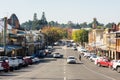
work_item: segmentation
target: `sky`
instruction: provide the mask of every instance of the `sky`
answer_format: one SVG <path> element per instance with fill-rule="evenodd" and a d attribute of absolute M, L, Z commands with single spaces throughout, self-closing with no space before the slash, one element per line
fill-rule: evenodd
<path fill-rule="evenodd" d="M 98 22 L 106 24 L 110 22 L 115 22 L 117 24 L 119 21 L 120 23 L 120 0 L 0 0 L 0 18 L 7 17 L 9 18 L 11 15 L 11 14 L 15 13 L 17 16 L 20 22 L 21 23 L 22 23 L 29 20 L 33 20 L 33 17 L 34 13 L 38 13 L 37 14 L 38 19 L 41 19 L 42 13 L 43 12 L 45 12 L 45 14 L 47 21 L 56 21 L 60 23 L 67 23 L 68 21 L 72 21 L 74 23 L 81 23 L 85 22 L 89 23 L 93 21 L 93 18 L 97 18 Z"/>

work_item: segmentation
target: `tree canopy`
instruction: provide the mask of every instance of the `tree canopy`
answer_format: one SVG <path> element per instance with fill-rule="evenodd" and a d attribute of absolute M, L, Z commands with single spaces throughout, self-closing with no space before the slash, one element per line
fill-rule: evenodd
<path fill-rule="evenodd" d="M 77 42 L 80 42 L 82 45 L 84 42 L 88 42 L 88 31 L 83 29 L 81 29 L 79 30 L 73 31 L 72 34 L 72 39 Z"/>
<path fill-rule="evenodd" d="M 66 38 L 67 36 L 67 30 L 59 27 L 45 27 L 42 29 L 42 33 L 45 34 L 46 39 L 47 43 L 48 41 L 50 45 L 51 44 L 54 42 L 58 41 L 60 39 Z"/>

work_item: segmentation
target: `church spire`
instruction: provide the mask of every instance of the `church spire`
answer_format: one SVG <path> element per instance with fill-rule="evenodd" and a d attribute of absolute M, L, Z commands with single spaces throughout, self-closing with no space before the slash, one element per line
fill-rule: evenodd
<path fill-rule="evenodd" d="M 37 17 L 37 13 L 35 13 L 34 12 L 33 21 L 37 21 L 38 20 Z"/>
<path fill-rule="evenodd" d="M 43 21 L 47 21 L 45 16 L 45 12 L 43 12 L 42 15 L 41 20 Z"/>
<path fill-rule="evenodd" d="M 45 12 L 43 12 L 42 15 L 40 22 L 41 20 L 41 26 L 42 28 L 46 26 L 47 26 L 47 21 L 45 16 Z"/>

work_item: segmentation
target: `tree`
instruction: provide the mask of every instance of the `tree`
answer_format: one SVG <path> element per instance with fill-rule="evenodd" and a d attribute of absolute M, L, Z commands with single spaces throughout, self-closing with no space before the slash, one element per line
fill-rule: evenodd
<path fill-rule="evenodd" d="M 74 31 L 72 33 L 72 39 L 77 42 L 80 42 L 83 46 L 84 42 L 88 42 L 88 31 L 83 29 L 78 30 Z"/>
<path fill-rule="evenodd" d="M 107 28 L 112 28 L 112 25 L 115 24 L 114 21 L 113 23 L 109 23 L 104 26 Z"/>
<path fill-rule="evenodd" d="M 34 12 L 33 21 L 37 21 L 38 20 L 37 17 L 37 13 L 35 13 Z"/>
<path fill-rule="evenodd" d="M 46 36 L 46 42 L 47 40 L 48 44 L 52 44 L 60 39 L 65 38 L 67 34 L 67 33 L 66 29 L 65 29 L 58 27 L 44 27 L 42 30 L 42 34 L 43 32 Z"/>
<path fill-rule="evenodd" d="M 85 22 L 83 23 L 81 23 L 80 26 L 81 28 L 85 28 L 88 27 L 87 23 Z"/>

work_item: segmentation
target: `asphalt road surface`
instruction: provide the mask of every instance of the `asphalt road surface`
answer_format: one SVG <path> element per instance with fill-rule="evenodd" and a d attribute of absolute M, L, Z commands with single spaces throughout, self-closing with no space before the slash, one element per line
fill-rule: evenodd
<path fill-rule="evenodd" d="M 58 47 L 54 47 L 56 48 L 55 52 L 58 52 L 64 55 L 64 58 L 58 58 L 60 59 L 52 58 L 47 58 L 41 59 L 40 63 L 38 64 L 31 65 L 25 68 L 19 69 L 21 70 L 16 70 L 13 72 L 3 73 L 5 72 L 0 72 L 0 80 L 120 80 L 120 73 L 118 73 L 115 71 L 113 71 L 105 67 L 99 67 L 95 65 L 94 64 L 94 63 L 89 61 L 89 60 L 82 57 L 82 59 L 80 62 L 78 58 L 79 52 L 72 50 L 71 48 L 63 47 L 62 48 L 57 46 Z M 77 59 L 77 64 L 67 64 L 66 62 L 66 58 L 71 55 L 71 56 L 75 56 Z"/>

